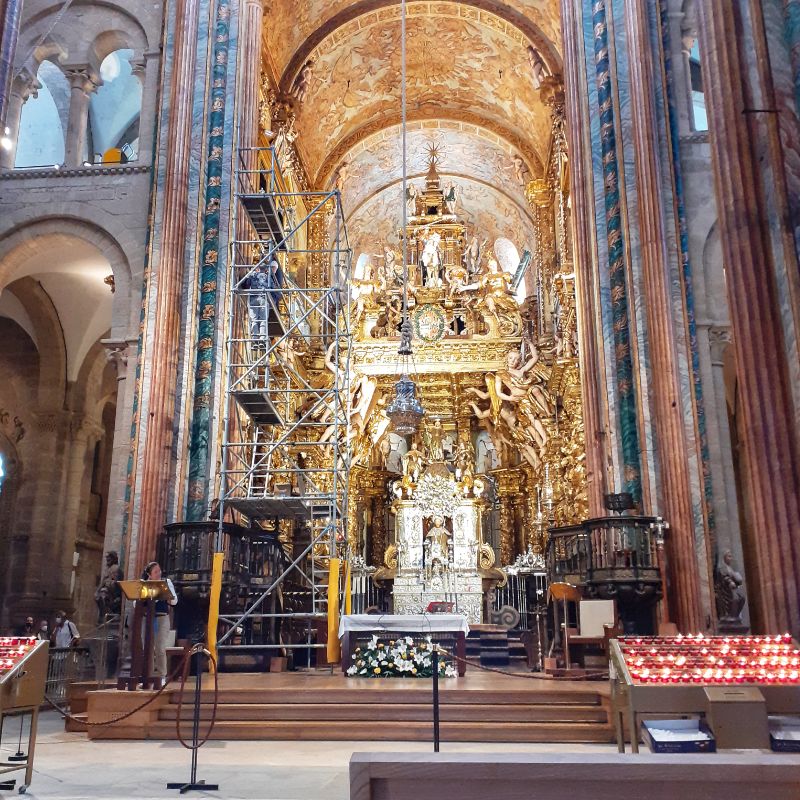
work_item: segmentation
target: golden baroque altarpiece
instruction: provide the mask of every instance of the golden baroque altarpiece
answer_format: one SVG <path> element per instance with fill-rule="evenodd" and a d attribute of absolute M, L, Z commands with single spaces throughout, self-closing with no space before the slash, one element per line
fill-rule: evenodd
<path fill-rule="evenodd" d="M 564 128 L 563 89 L 551 78 L 542 91 L 552 109 L 552 137 L 544 174 L 524 187 L 537 233 L 533 254 L 526 253 L 514 274 L 490 245 L 461 221 L 455 187 L 437 174 L 437 149 L 432 145 L 425 182 L 411 180 L 406 198 L 398 197 L 398 220 L 405 201 L 408 225 L 397 237 L 406 239 L 407 265 L 397 247 L 377 241 L 372 254 L 355 254 L 351 280 L 348 439 L 350 458 L 347 521 L 341 539 L 353 564 L 369 571 L 376 582 L 393 581 L 395 612 L 419 612 L 431 601 L 450 599 L 475 622 L 481 621 L 482 591 L 505 580 L 504 569 L 525 556 L 530 564 L 544 555 L 548 527 L 578 523 L 587 516 L 585 453 L 578 354 L 575 290 L 569 215 L 569 165 Z M 385 412 L 400 374 L 398 350 L 406 273 L 409 315 L 413 330 L 413 375 L 426 416 L 418 434 L 402 437 L 393 432 Z M 293 120 L 272 94 L 265 95 L 264 108 L 288 145 L 290 171 L 304 184 L 295 166 Z M 299 354 L 310 380 L 332 381 L 331 368 L 321 353 Z M 325 260 L 311 256 L 304 271 L 307 285 L 324 280 Z M 309 251 L 325 250 L 326 226 L 317 223 L 310 232 Z"/>

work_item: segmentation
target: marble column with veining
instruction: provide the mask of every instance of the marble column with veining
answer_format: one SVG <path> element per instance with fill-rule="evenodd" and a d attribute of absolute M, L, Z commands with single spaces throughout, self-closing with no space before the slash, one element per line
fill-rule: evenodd
<path fill-rule="evenodd" d="M 564 44 L 564 74 L 568 145 L 570 153 L 570 192 L 572 200 L 572 223 L 580 357 L 582 404 L 585 433 L 587 490 L 590 518 L 604 515 L 603 495 L 607 490 L 606 466 L 608 458 L 598 378 L 602 373 L 601 337 L 595 327 L 599 314 L 596 304 L 597 289 L 592 252 L 591 177 L 587 172 L 591 163 L 591 155 L 584 130 L 585 118 L 581 87 L 583 83 L 583 57 L 579 50 L 582 37 L 575 0 L 561 0 L 562 40 Z"/>
<path fill-rule="evenodd" d="M 147 351 L 151 371 L 149 387 L 149 415 L 142 459 L 139 530 L 136 558 L 137 571 L 154 556 L 157 536 L 166 521 L 167 505 L 173 467 L 172 448 L 177 376 L 180 352 L 182 292 L 187 224 L 187 195 L 191 156 L 192 112 L 193 97 L 188 88 L 193 85 L 197 51 L 199 0 L 186 0 L 177 4 L 166 153 L 168 163 L 162 192 L 163 210 L 162 244 L 160 261 L 153 266 L 153 288 L 156 292 L 153 335 Z"/>
<path fill-rule="evenodd" d="M 630 82 L 636 180 L 638 191 L 638 219 L 641 245 L 642 291 L 647 317 L 655 428 L 657 439 L 662 514 L 670 523 L 668 546 L 670 586 L 674 595 L 669 602 L 680 630 L 686 633 L 705 629 L 711 609 L 710 577 L 707 557 L 700 560 L 706 565 L 705 574 L 700 576 L 695 541 L 692 499 L 687 466 L 689 455 L 683 419 L 683 403 L 691 401 L 682 395 L 677 348 L 677 335 L 670 288 L 671 271 L 664 218 L 662 175 L 657 161 L 660 138 L 657 128 L 654 104 L 656 67 L 651 48 L 647 5 L 631 0 L 625 0 L 625 17 L 631 78 Z"/>
<path fill-rule="evenodd" d="M 704 55 L 704 81 L 719 219 L 734 342 L 744 451 L 750 468 L 745 477 L 750 523 L 758 556 L 759 585 L 750 587 L 750 595 L 758 594 L 760 615 L 766 632 L 790 631 L 796 636 L 800 634 L 800 460 L 783 330 L 778 322 L 782 314 L 775 269 L 775 259 L 768 233 L 770 224 L 761 193 L 754 189 L 761 184 L 760 165 L 754 154 L 753 129 L 746 92 L 743 45 L 738 36 L 737 15 L 731 12 L 728 0 L 707 0 L 699 5 L 701 51 Z"/>

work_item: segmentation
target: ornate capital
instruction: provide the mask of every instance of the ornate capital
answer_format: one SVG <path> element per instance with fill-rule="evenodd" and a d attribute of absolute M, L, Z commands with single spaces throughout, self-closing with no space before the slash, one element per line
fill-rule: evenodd
<path fill-rule="evenodd" d="M 725 350 L 733 341 L 731 328 L 727 326 L 710 326 L 708 330 L 709 342 L 712 364 L 715 366 L 722 366 L 724 357 Z"/>
<path fill-rule="evenodd" d="M 64 70 L 66 76 L 70 84 L 71 89 L 80 91 L 88 97 L 92 93 L 102 84 L 102 79 L 87 66 L 80 67 L 68 68 Z"/>
<path fill-rule="evenodd" d="M 102 339 L 101 343 L 105 348 L 108 361 L 114 365 L 117 375 L 117 381 L 124 380 L 127 376 L 127 372 L 129 349 L 133 343 L 127 340 Z"/>

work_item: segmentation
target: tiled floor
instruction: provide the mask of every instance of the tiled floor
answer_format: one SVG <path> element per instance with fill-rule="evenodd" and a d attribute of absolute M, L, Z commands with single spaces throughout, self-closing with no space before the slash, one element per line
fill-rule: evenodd
<path fill-rule="evenodd" d="M 176 742 L 143 741 L 137 742 L 92 742 L 82 734 L 64 733 L 62 720 L 52 711 L 41 716 L 33 780 L 27 796 L 41 800 L 75 800 L 89 798 L 144 800 L 180 796 L 177 791 L 167 791 L 166 782 L 188 779 L 191 754 Z M 430 752 L 432 745 L 413 743 L 366 742 L 211 742 L 199 752 L 198 778 L 220 783 L 220 792 L 192 792 L 188 797 L 216 797 L 234 800 L 345 800 L 349 797 L 348 765 L 351 754 L 360 751 L 403 752 Z M 614 745 L 454 744 L 443 743 L 441 752 L 516 753 L 549 752 L 615 753 Z M 2 751 L 3 760 L 16 750 L 18 727 L 10 720 L 3 736 Z M 13 775 L 21 783 L 21 772 Z M 1 797 L 16 796 L 3 791 Z"/>

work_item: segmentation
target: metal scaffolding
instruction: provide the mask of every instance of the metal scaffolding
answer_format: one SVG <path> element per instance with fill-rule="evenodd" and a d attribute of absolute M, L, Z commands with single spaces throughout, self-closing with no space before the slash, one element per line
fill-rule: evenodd
<path fill-rule="evenodd" d="M 224 518 L 232 513 L 277 538 L 281 532 L 287 559 L 272 563 L 272 568 L 233 612 L 221 613 L 218 646 L 222 659 L 232 651 L 293 652 L 295 664 L 314 664 L 312 651 L 326 646 L 317 636 L 320 621 L 327 616 L 328 564 L 343 536 L 347 507 L 350 324 L 350 255 L 339 191 L 297 191 L 280 165 L 279 145 L 268 148 L 240 149 L 235 181 L 235 212 L 229 290 L 225 420 L 223 430 L 220 506 L 220 543 Z"/>

